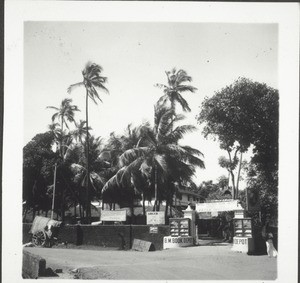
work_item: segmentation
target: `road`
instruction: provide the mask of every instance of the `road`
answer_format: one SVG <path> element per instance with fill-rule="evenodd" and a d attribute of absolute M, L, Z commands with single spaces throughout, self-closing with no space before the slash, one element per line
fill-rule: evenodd
<path fill-rule="evenodd" d="M 277 276 L 277 259 L 266 256 L 251 256 L 244 254 L 231 251 L 231 245 L 217 245 L 213 246 L 199 246 L 150 252 L 124 251 L 103 249 L 101 250 L 89 250 L 62 248 L 25 248 L 30 252 L 41 256 L 46 259 L 47 267 L 54 269 L 59 268 L 63 268 L 63 273 L 55 278 L 73 278 L 86 279 L 145 280 L 149 279 L 156 280 L 251 280 L 274 280 Z M 72 269 L 78 269 L 78 273 L 71 273 Z"/>

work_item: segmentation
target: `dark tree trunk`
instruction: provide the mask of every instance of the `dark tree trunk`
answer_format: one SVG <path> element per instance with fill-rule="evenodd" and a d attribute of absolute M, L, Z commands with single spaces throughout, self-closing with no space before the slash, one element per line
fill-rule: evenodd
<path fill-rule="evenodd" d="M 65 191 L 63 186 L 62 185 L 62 190 L 61 195 L 62 195 L 61 210 L 61 220 L 64 221 L 65 219 L 65 207 L 64 209 L 65 203 Z"/>
<path fill-rule="evenodd" d="M 80 219 L 82 219 L 82 207 L 80 203 L 79 204 L 79 211 Z"/>
<path fill-rule="evenodd" d="M 240 152 L 240 157 L 239 166 L 237 178 L 236 189 L 236 198 L 238 198 L 239 192 L 238 194 L 239 188 L 239 183 L 241 171 L 242 163 L 242 152 Z"/>
<path fill-rule="evenodd" d="M 155 170 L 154 174 L 155 190 L 155 200 L 154 207 L 154 211 L 158 211 L 157 206 L 158 208 L 158 186 L 157 182 L 158 184 L 157 171 L 157 165 L 155 164 L 154 170 Z"/>
<path fill-rule="evenodd" d="M 170 199 L 170 217 L 174 216 L 173 215 L 172 211 L 173 201 L 173 194 L 171 194 Z"/>
<path fill-rule="evenodd" d="M 231 170 L 230 173 L 232 181 L 232 195 L 233 199 L 236 199 L 236 195 L 235 180 L 234 174 Z"/>
<path fill-rule="evenodd" d="M 145 205 L 145 197 L 143 192 L 142 195 L 142 200 L 143 212 L 143 216 L 147 215 L 146 214 Z"/>
<path fill-rule="evenodd" d="M 89 140 L 88 121 L 88 91 L 86 88 L 86 134 L 86 149 L 87 173 L 87 187 L 86 196 L 87 200 L 86 207 L 86 211 L 87 223 L 90 224 L 91 219 L 91 215 L 90 196 L 90 177 L 89 158 Z"/>
<path fill-rule="evenodd" d="M 34 220 L 36 212 L 35 208 L 33 208 L 32 221 Z"/>
<path fill-rule="evenodd" d="M 167 224 L 168 220 L 167 222 L 168 218 L 168 215 L 169 201 L 167 196 L 166 200 L 165 215 L 165 224 Z"/>

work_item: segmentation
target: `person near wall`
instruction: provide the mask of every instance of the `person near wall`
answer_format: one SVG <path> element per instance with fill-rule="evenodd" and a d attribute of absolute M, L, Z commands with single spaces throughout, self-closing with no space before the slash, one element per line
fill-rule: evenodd
<path fill-rule="evenodd" d="M 268 256 L 271 257 L 277 257 L 278 254 L 276 249 L 275 248 L 273 244 L 273 235 L 272 233 L 268 233 L 266 242 L 267 252 Z"/>

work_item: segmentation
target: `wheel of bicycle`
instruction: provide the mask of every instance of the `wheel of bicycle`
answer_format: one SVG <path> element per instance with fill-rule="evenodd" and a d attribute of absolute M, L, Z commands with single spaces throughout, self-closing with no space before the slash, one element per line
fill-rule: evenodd
<path fill-rule="evenodd" d="M 32 240 L 33 244 L 36 246 L 44 246 L 46 242 L 47 238 L 46 239 L 46 235 L 43 231 L 39 231 L 34 234 L 33 233 Z"/>

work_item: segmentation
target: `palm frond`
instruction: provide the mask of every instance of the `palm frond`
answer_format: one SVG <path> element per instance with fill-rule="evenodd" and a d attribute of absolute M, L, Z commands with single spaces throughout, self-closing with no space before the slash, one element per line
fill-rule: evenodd
<path fill-rule="evenodd" d="M 190 112 L 191 110 L 186 100 L 177 92 L 176 95 L 176 99 L 180 104 L 182 107 L 184 111 L 188 111 Z"/>
<path fill-rule="evenodd" d="M 196 89 L 198 88 L 188 85 L 180 85 L 177 87 L 177 91 L 180 92 L 184 92 L 188 91 L 193 93 L 198 90 Z"/>
<path fill-rule="evenodd" d="M 165 174 L 167 174 L 168 170 L 167 162 L 166 161 L 164 156 L 159 154 L 155 154 L 154 157 L 154 161 L 155 159 L 156 163 L 161 169 L 164 173 Z"/>
<path fill-rule="evenodd" d="M 77 83 L 73 84 L 68 87 L 67 91 L 69 94 L 75 89 L 79 87 L 84 86 L 84 83 L 82 82 Z"/>
<path fill-rule="evenodd" d="M 157 83 L 158 84 L 153 85 L 156 87 L 160 88 L 161 89 L 165 89 L 169 87 L 167 86 L 166 85 Z"/>
<path fill-rule="evenodd" d="M 178 126 L 168 135 L 167 139 L 170 143 L 179 141 L 181 139 L 188 133 L 191 133 L 198 129 L 195 126 L 191 125 L 180 125 L 182 126 Z"/>
<path fill-rule="evenodd" d="M 52 106 L 47 106 L 46 109 L 50 109 L 59 110 L 59 108 Z"/>
<path fill-rule="evenodd" d="M 125 151 L 119 158 L 119 163 L 121 167 L 125 166 L 129 164 L 138 158 L 142 156 L 145 156 L 148 152 L 149 154 L 149 148 L 147 147 L 138 147 L 136 148 L 130 149 Z"/>
<path fill-rule="evenodd" d="M 182 146 L 183 149 L 190 154 L 195 155 L 201 156 L 204 157 L 204 155 L 200 150 L 193 148 L 189 146 Z"/>
<path fill-rule="evenodd" d="M 56 113 L 51 117 L 52 122 L 56 121 L 55 120 L 59 115 L 60 114 Z"/>

